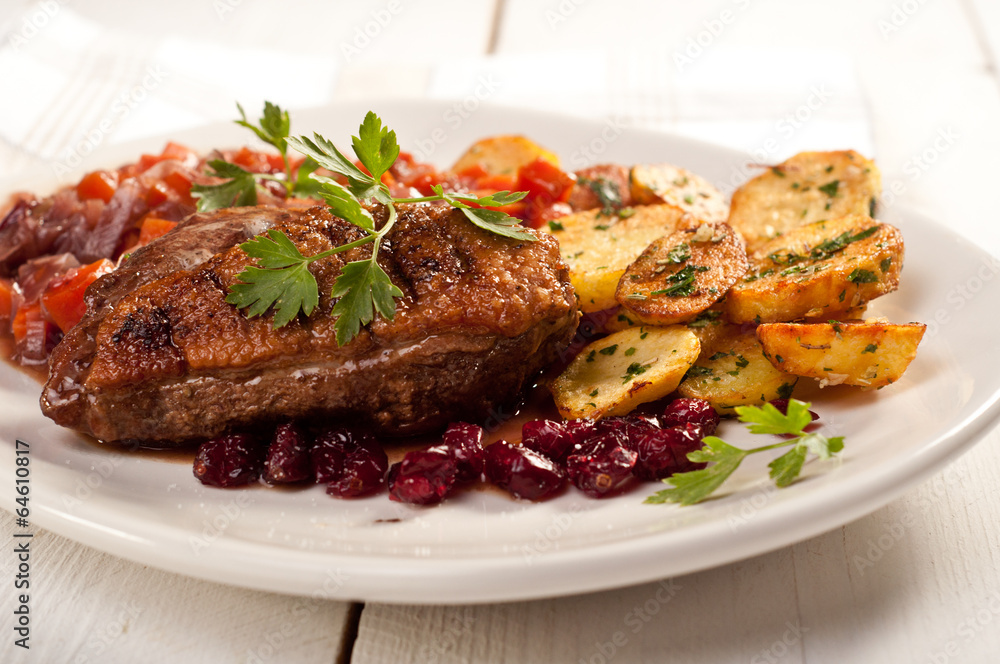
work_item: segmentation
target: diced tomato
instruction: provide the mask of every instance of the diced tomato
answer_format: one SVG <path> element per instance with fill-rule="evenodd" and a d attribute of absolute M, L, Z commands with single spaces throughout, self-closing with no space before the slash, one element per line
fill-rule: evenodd
<path fill-rule="evenodd" d="M 242 147 L 238 152 L 233 155 L 230 161 L 248 171 L 255 173 L 268 173 L 281 172 L 285 169 L 281 156 L 276 154 L 270 154 L 250 149 L 246 147 Z"/>
<path fill-rule="evenodd" d="M 504 190 L 511 191 L 515 189 L 516 181 L 515 177 L 508 175 L 486 175 L 477 180 L 475 186 L 476 190 L 486 190 L 490 192 L 495 192 Z"/>
<path fill-rule="evenodd" d="M 540 204 L 532 205 L 528 206 L 526 213 L 526 221 L 527 225 L 533 228 L 538 228 L 543 227 L 549 222 L 572 213 L 573 210 L 569 204 L 564 202 L 557 202 L 548 205 Z"/>
<path fill-rule="evenodd" d="M 106 203 L 109 202 L 117 189 L 118 179 L 117 173 L 113 173 L 105 170 L 99 170 L 86 174 L 77 185 L 77 195 L 80 200 L 101 199 Z"/>
<path fill-rule="evenodd" d="M 170 195 L 168 187 L 162 182 L 157 182 L 147 191 L 146 198 L 146 202 L 149 207 L 155 207 L 162 204 L 170 199 Z"/>
<path fill-rule="evenodd" d="M 158 155 L 142 154 L 136 166 L 136 170 L 140 173 L 144 172 L 161 161 L 161 159 Z"/>
<path fill-rule="evenodd" d="M 476 181 L 489 175 L 487 171 L 482 166 L 482 165 L 478 163 L 454 174 L 464 179 L 467 178 L 471 180 L 476 180 Z"/>
<path fill-rule="evenodd" d="M 179 170 L 174 170 L 164 177 L 164 183 L 178 195 L 183 203 L 194 205 L 194 201 L 190 193 L 192 181 L 187 174 Z"/>
<path fill-rule="evenodd" d="M 160 155 L 160 160 L 175 160 L 184 162 L 192 158 L 197 159 L 196 153 L 192 150 L 183 145 L 170 141 L 166 145 Z"/>
<path fill-rule="evenodd" d="M 6 321 L 11 317 L 14 307 L 14 285 L 12 280 L 8 279 L 0 278 L 0 321 Z"/>
<path fill-rule="evenodd" d="M 155 239 L 165 234 L 174 228 L 178 222 L 166 220 L 153 216 L 146 216 L 143 221 L 140 230 L 138 245 L 143 246 Z"/>
<path fill-rule="evenodd" d="M 516 187 L 518 191 L 527 191 L 530 196 L 546 204 L 566 201 L 575 182 L 574 178 L 546 160 L 540 158 L 519 168 Z"/>
<path fill-rule="evenodd" d="M 109 259 L 101 259 L 90 264 L 69 270 L 65 275 L 50 282 L 40 299 L 43 309 L 49 320 L 55 323 L 64 333 L 81 320 L 85 312 L 84 294 L 87 287 L 102 275 L 112 271 L 115 266 Z"/>

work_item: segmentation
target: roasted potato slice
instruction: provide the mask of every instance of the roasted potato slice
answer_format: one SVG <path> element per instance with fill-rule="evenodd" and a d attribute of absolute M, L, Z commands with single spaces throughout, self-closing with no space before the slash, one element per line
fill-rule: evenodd
<path fill-rule="evenodd" d="M 729 208 L 722 193 L 707 180 L 682 168 L 669 164 L 647 164 L 633 166 L 630 173 L 631 196 L 634 202 L 641 205 L 668 203 L 685 209 L 698 219 L 709 222 L 725 222 L 729 214 Z"/>
<path fill-rule="evenodd" d="M 696 227 L 681 229 L 652 243 L 628 268 L 617 285 L 616 298 L 627 316 L 646 324 L 666 325 L 690 321 L 717 301 L 745 274 L 748 265 L 743 240 L 726 223 L 706 223 Z"/>
<path fill-rule="evenodd" d="M 570 278 L 578 296 L 580 309 L 585 312 L 599 311 L 616 306 L 615 293 L 619 280 L 627 268 L 655 239 L 671 233 L 691 219 L 682 209 L 668 205 L 634 207 L 630 216 L 604 215 L 599 209 L 576 213 L 559 218 L 556 224 L 550 225 L 551 233 L 560 243 L 562 254 L 570 269 Z"/>
<path fill-rule="evenodd" d="M 556 166 L 560 164 L 558 156 L 522 135 L 500 135 L 482 139 L 473 144 L 458 160 L 451 168 L 451 172 L 461 172 L 478 165 L 491 175 L 516 175 L 519 168 L 540 158 Z"/>
<path fill-rule="evenodd" d="M 853 215 L 793 229 L 783 236 L 762 245 L 751 257 L 749 272 L 729 292 L 725 301 L 727 317 L 734 323 L 791 321 L 806 317 L 833 317 L 834 313 L 856 307 L 897 288 L 904 255 L 903 236 L 894 227 L 876 222 L 866 215 Z"/>
<path fill-rule="evenodd" d="M 871 319 L 867 321 L 856 321 L 810 324 L 780 323 L 764 324 L 757 327 L 756 334 L 764 349 L 764 353 L 774 367 L 796 375 L 817 378 L 821 386 L 843 384 L 873 388 L 882 387 L 898 380 L 913 359 L 926 328 L 923 324 L 892 324 Z"/>
<path fill-rule="evenodd" d="M 876 202 L 881 192 L 881 176 L 875 164 L 855 151 L 838 151 L 834 152 L 803 152 L 776 166 L 744 184 L 733 195 L 727 222 L 743 235 L 750 251 L 756 250 L 760 245 L 797 227 L 819 221 L 854 214 L 867 214 L 873 216 Z"/>
<path fill-rule="evenodd" d="M 642 327 L 617 332 L 588 345 L 553 383 L 551 389 L 559 412 L 565 419 L 594 418 L 627 414 L 640 404 L 662 398 L 675 390 L 685 373 L 699 355 L 700 345 L 696 336 L 684 326 Z"/>
<path fill-rule="evenodd" d="M 678 388 L 678 393 L 685 397 L 701 398 L 710 402 L 717 411 L 723 414 L 731 414 L 737 405 L 756 405 L 778 398 L 788 398 L 791 394 L 798 377 L 775 368 L 763 353 L 763 348 L 752 330 L 744 330 L 742 326 L 724 323 L 710 330 L 707 343 L 703 344 L 699 359 L 690 369 Z"/>

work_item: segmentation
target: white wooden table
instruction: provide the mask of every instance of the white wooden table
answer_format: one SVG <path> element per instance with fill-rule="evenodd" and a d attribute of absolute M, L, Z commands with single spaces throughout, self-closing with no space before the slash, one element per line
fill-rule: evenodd
<path fill-rule="evenodd" d="M 669 602 L 657 601 L 658 583 L 582 596 L 502 605 L 439 607 L 348 604 L 256 592 L 198 581 L 118 559 L 43 531 L 35 537 L 32 650 L 11 648 L 11 610 L 3 604 L 0 662 L 611 662 L 998 662 L 1000 649 L 1000 433 L 993 429 L 973 450 L 929 481 L 873 514 L 818 537 L 756 558 L 670 580 L 675 591 Z M 316 91 L 320 101 L 388 94 L 423 95 L 433 86 L 428 73 L 435 63 L 495 54 L 534 54 L 599 47 L 614 54 L 639 44 L 671 55 L 713 30 L 705 48 L 717 53 L 765 47 L 823 49 L 852 57 L 871 126 L 874 150 L 888 185 L 900 183 L 899 201 L 927 213 L 1000 256 L 995 193 L 1000 179 L 1000 1 L 984 0 L 796 2 L 792 0 L 729 0 L 705 3 L 623 0 L 384 2 L 276 3 L 259 0 L 173 1 L 170 9 L 120 0 L 34 3 L 6 0 L 1 58 L 11 57 L 11 40 L 38 11 L 68 11 L 133 37 L 137 45 L 172 34 L 211 41 L 226 49 L 252 44 L 333 64 L 330 83 Z M 46 135 L 23 144 L 9 138 L 0 145 L 0 162 L 7 166 L 45 159 Z M 358 27 L 386 14 L 392 17 L 371 41 L 350 51 Z M 682 129 L 698 121 L 668 106 L 651 124 Z M 917 162 L 942 130 L 957 137 L 926 166 Z M 630 83 L 633 94 L 658 94 L 658 79 Z M 2 513 L 3 541 L 10 543 L 14 520 Z M 4 104 L 17 106 L 19 94 L 9 92 Z M 622 112 L 615 100 L 606 100 L 609 111 Z M 789 64 L 778 59 L 771 64 L 778 71 Z M 6 577 L 11 556 L 2 556 Z"/>

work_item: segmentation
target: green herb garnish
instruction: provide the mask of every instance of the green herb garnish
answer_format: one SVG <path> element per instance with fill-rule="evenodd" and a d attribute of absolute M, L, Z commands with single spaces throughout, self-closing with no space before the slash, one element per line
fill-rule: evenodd
<path fill-rule="evenodd" d="M 848 276 L 848 280 L 853 283 L 861 284 L 862 283 L 875 283 L 879 280 L 873 271 L 857 268 Z"/>
<path fill-rule="evenodd" d="M 704 500 L 721 486 L 748 455 L 782 447 L 793 446 L 788 452 L 770 462 L 770 476 L 778 487 L 785 487 L 797 480 L 809 451 L 823 459 L 832 457 L 843 449 L 843 437 L 828 438 L 818 433 L 808 433 L 804 430 L 812 421 L 809 409 L 811 404 L 790 398 L 786 415 L 769 403 L 760 406 L 739 406 L 735 409 L 741 422 L 748 424 L 750 432 L 756 434 L 790 435 L 795 437 L 776 443 L 746 450 L 735 447 L 714 436 L 705 437 L 703 449 L 688 453 L 687 458 L 696 463 L 712 462 L 711 466 L 701 470 L 676 474 L 662 481 L 672 487 L 648 496 L 646 503 L 674 502 L 683 505 L 692 505 Z"/>
<path fill-rule="evenodd" d="M 257 188 L 265 181 L 279 182 L 284 188 L 287 196 L 318 197 L 320 184 L 308 177 L 317 167 L 317 162 L 308 158 L 299 166 L 297 174 L 293 179 L 292 166 L 287 154 L 290 120 L 288 113 L 270 102 L 266 102 L 263 113 L 256 126 L 249 122 L 241 105 L 237 104 L 241 118 L 236 123 L 253 131 L 258 138 L 279 150 L 284 164 L 284 174 L 252 173 L 236 165 L 221 159 L 208 161 L 209 176 L 228 179 L 227 181 L 213 185 L 194 184 L 191 188 L 191 196 L 197 199 L 197 210 L 208 211 L 231 206 L 257 205 Z"/>
<path fill-rule="evenodd" d="M 377 262 L 380 244 L 396 223 L 396 204 L 443 200 L 460 210 L 471 223 L 492 233 L 518 240 L 536 241 L 535 236 L 518 225 L 518 220 L 499 211 L 479 207 L 499 207 L 522 199 L 526 193 L 503 191 L 483 197 L 443 191 L 440 185 L 433 186 L 434 196 L 395 199 L 381 179 L 394 163 L 400 151 L 395 134 L 372 111 L 367 114 L 352 142 L 354 153 L 367 172 L 358 167 L 329 141 L 317 133 L 312 138 L 288 136 L 287 114 L 275 115 L 280 109 L 268 103 L 259 129 L 251 127 L 262 139 L 272 143 L 285 156 L 288 145 L 304 154 L 316 164 L 344 178 L 346 183 L 312 173 L 310 178 L 334 215 L 356 226 L 366 234 L 361 238 L 307 258 L 281 231 L 270 230 L 266 237 L 257 237 L 239 246 L 259 264 L 248 267 L 236 277 L 242 282 L 232 286 L 226 301 L 246 310 L 247 315 L 253 317 L 275 308 L 274 327 L 278 329 L 296 318 L 300 311 L 309 317 L 318 303 L 318 285 L 307 266 L 316 260 L 368 244 L 373 245 L 369 258 L 346 263 L 332 286 L 331 297 L 338 299 L 331 313 L 336 319 L 334 326 L 338 345 L 343 346 L 357 335 L 361 327 L 371 322 L 376 312 L 391 321 L 395 314 L 395 298 L 404 295 Z M 379 229 L 365 204 L 384 205 L 388 214 L 385 222 Z"/>
<path fill-rule="evenodd" d="M 826 184 L 818 187 L 818 190 L 824 193 L 831 198 L 835 197 L 837 195 L 839 187 L 839 180 L 834 180 Z"/>

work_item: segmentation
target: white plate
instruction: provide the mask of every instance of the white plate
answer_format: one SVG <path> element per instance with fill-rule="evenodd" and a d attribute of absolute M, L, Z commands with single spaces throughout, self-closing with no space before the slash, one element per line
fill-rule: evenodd
<path fill-rule="evenodd" d="M 982 323 L 1000 307 L 996 261 L 955 234 L 918 215 L 890 209 L 884 218 L 902 228 L 908 248 L 901 290 L 877 301 L 872 309 L 896 322 L 920 321 L 932 323 L 917 358 L 901 381 L 883 390 L 867 394 L 842 388 L 806 390 L 830 432 L 847 437 L 841 461 L 807 464 L 806 478 L 781 492 L 769 488 L 764 459 L 751 457 L 729 482 L 724 496 L 693 507 L 643 505 L 642 499 L 659 486 L 650 483 L 634 493 L 603 501 L 590 500 L 575 490 L 544 504 L 517 503 L 491 492 L 468 492 L 433 509 L 400 506 L 383 495 L 355 502 L 327 498 L 322 488 L 222 490 L 203 487 L 192 477 L 190 465 L 104 451 L 44 419 L 37 405 L 38 383 L 7 365 L 0 367 L 0 478 L 13 487 L 15 438 L 31 443 L 31 522 L 88 545 L 149 565 L 201 578 L 265 590 L 331 598 L 418 603 L 459 603 L 524 599 L 584 592 L 653 580 L 734 561 L 814 536 L 879 508 L 971 446 L 999 414 L 1000 354 L 994 353 L 993 329 Z M 295 114 L 292 127 L 300 132 L 317 130 L 343 145 L 371 106 L 397 131 L 404 149 L 436 146 L 430 160 L 446 166 L 476 137 L 507 132 L 526 133 L 562 155 L 567 168 L 579 168 L 589 159 L 621 162 L 670 161 L 691 169 L 726 189 L 745 172 L 745 156 L 727 149 L 675 137 L 575 119 L 487 106 L 462 119 L 448 103 L 395 101 L 354 104 Z M 246 143 L 247 131 L 225 124 L 171 137 L 199 149 Z M 161 148 L 163 139 L 113 148 L 90 162 L 111 166 Z M 724 423 L 720 434 L 736 445 L 755 444 L 740 424 Z M 43 193 L 55 185 L 54 177 L 44 174 L 27 183 Z M 0 491 L 4 508 L 13 509 L 13 490 Z"/>

